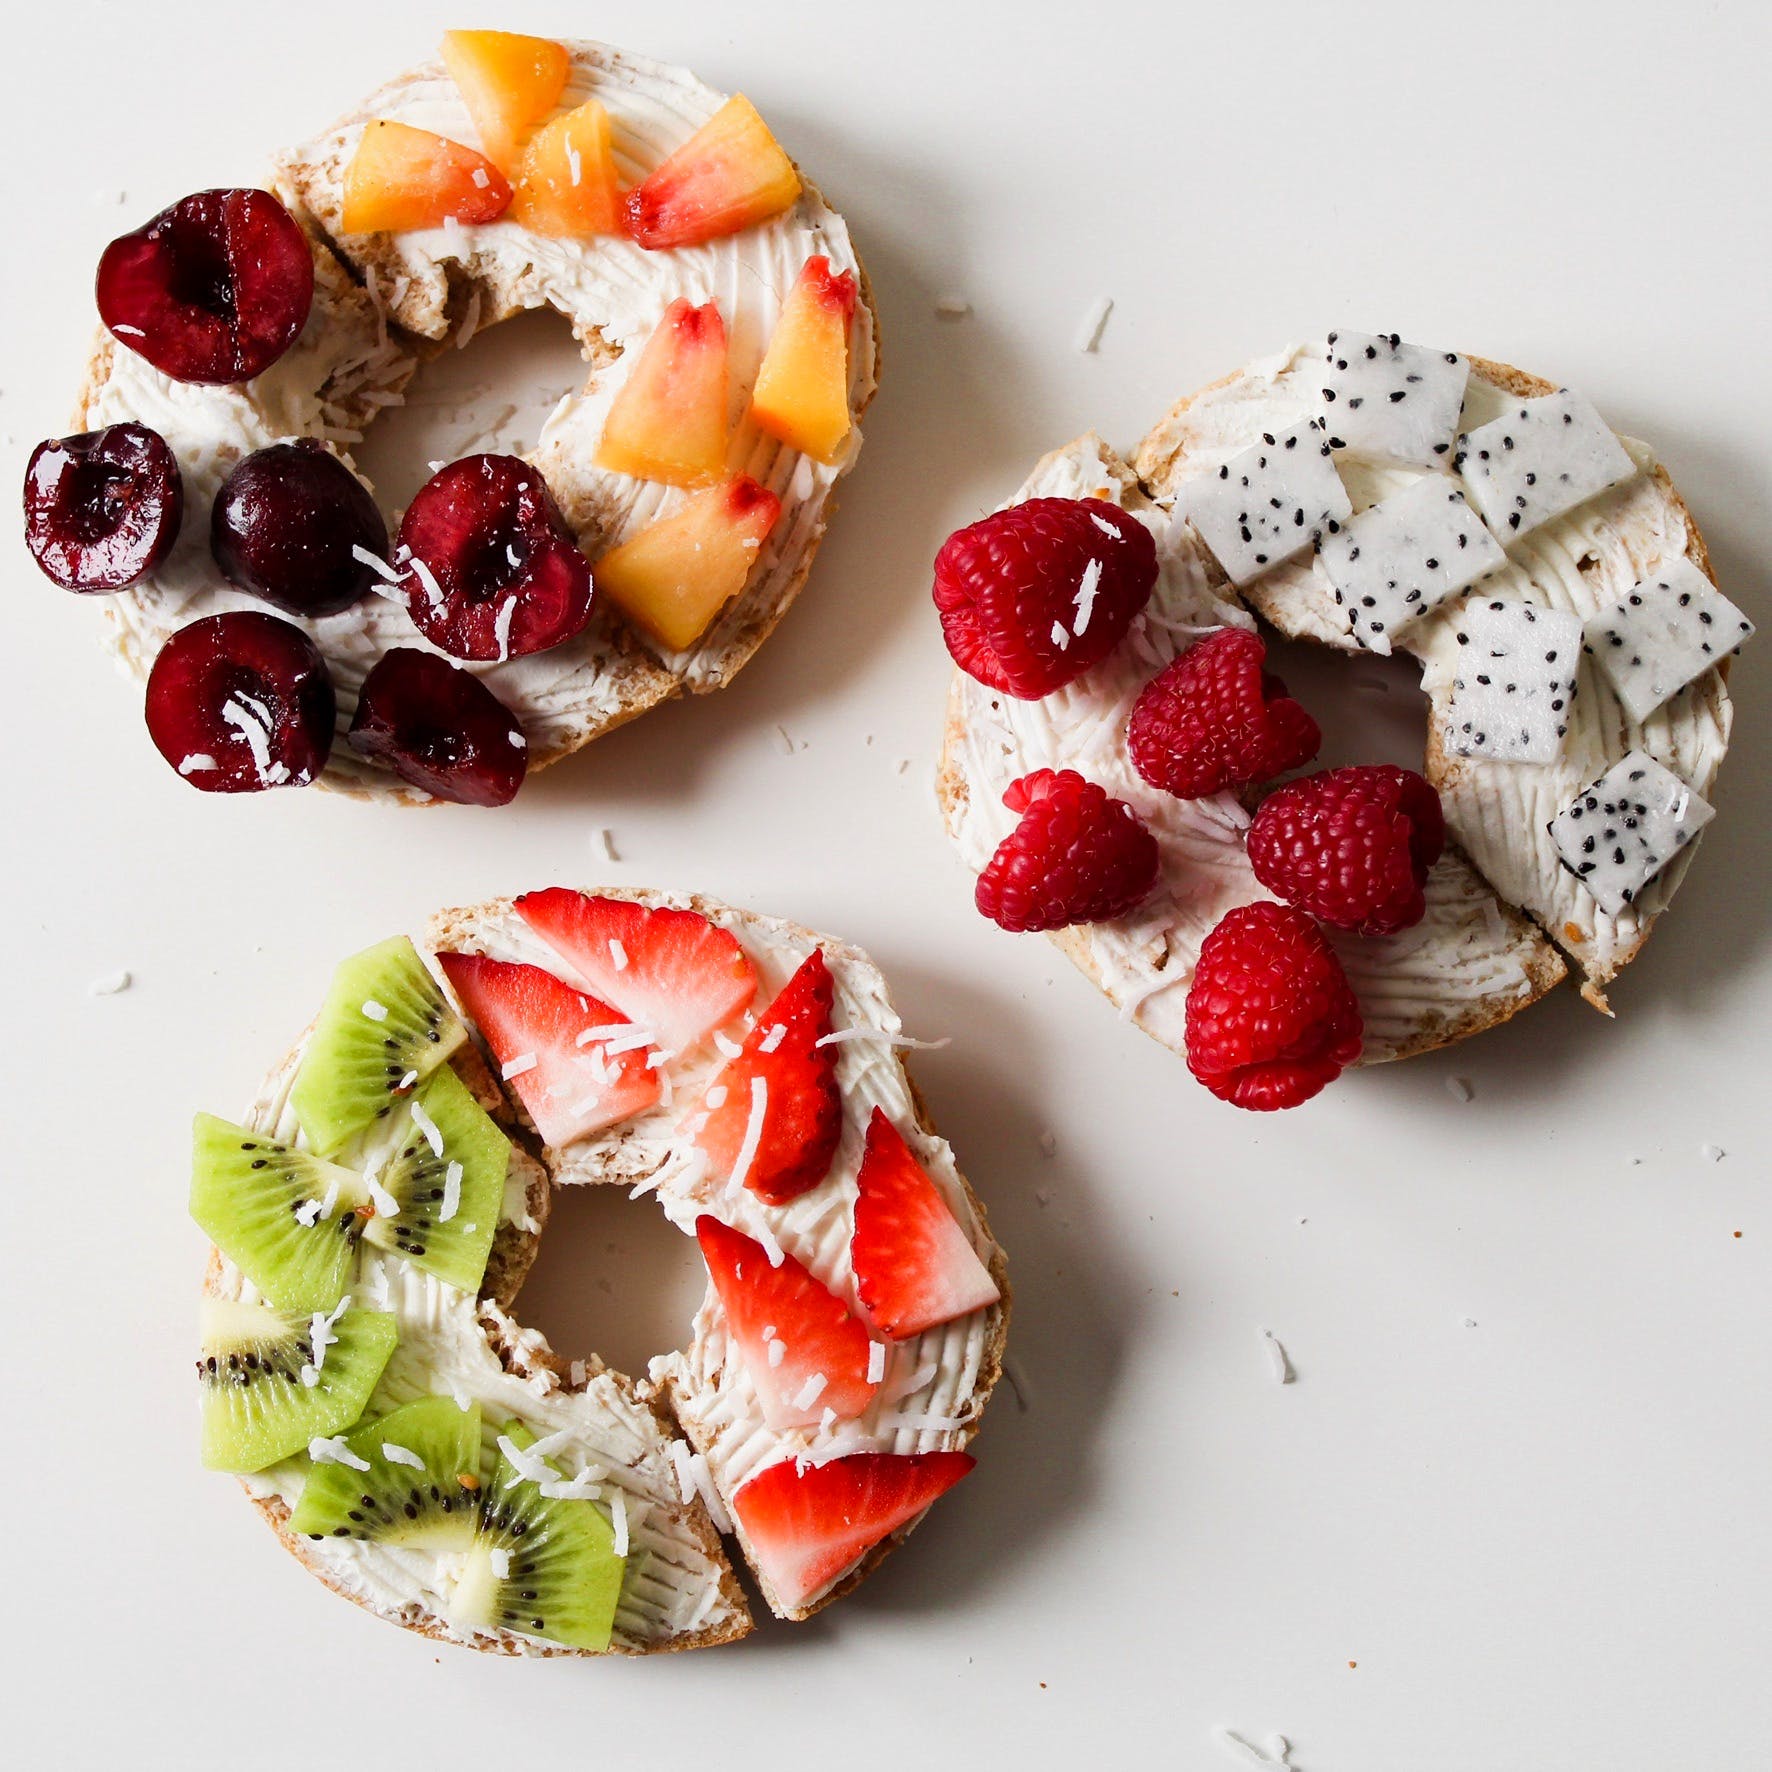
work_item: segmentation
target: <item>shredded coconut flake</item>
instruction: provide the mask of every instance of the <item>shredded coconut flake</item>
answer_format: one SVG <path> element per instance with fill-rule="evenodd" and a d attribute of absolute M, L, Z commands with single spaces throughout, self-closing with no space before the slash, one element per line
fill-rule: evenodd
<path fill-rule="evenodd" d="M 625 1492 L 618 1487 L 613 1490 L 611 1497 L 611 1517 L 613 1534 L 612 1551 L 619 1558 L 626 1558 L 629 1548 L 629 1526 Z"/>
<path fill-rule="evenodd" d="M 494 1548 L 489 1554 L 489 1563 L 495 1577 L 501 1581 L 509 1579 L 511 1566 L 509 1550 L 502 1548 Z"/>
<path fill-rule="evenodd" d="M 377 1216 L 391 1218 L 399 1216 L 399 1204 L 392 1194 L 388 1192 L 375 1175 L 367 1175 L 365 1179 L 372 1205 Z"/>
<path fill-rule="evenodd" d="M 498 656 L 501 661 L 510 657 L 510 632 L 518 600 L 514 594 L 502 604 L 495 619 L 494 635 L 498 648 Z"/>
<path fill-rule="evenodd" d="M 1294 1382 L 1295 1373 L 1284 1346 L 1271 1330 L 1263 1329 L 1262 1334 L 1267 1351 L 1271 1370 L 1275 1381 L 1283 1385 Z"/>
<path fill-rule="evenodd" d="M 886 1349 L 883 1343 L 870 1340 L 867 1374 L 868 1382 L 877 1384 L 884 1378 L 886 1361 Z"/>
<path fill-rule="evenodd" d="M 1449 1076 L 1446 1080 L 1446 1089 L 1458 1101 L 1468 1103 L 1473 1099 L 1473 1090 L 1469 1080 L 1459 1076 Z"/>
<path fill-rule="evenodd" d="M 620 860 L 609 827 L 598 827 L 593 835 L 600 847 L 604 859 L 612 862 Z"/>
<path fill-rule="evenodd" d="M 439 1220 L 445 1222 L 452 1220 L 459 1211 L 464 1170 L 461 1162 L 451 1160 L 446 1167 L 443 1197 L 440 1205 Z"/>
<path fill-rule="evenodd" d="M 185 756 L 178 766 L 178 773 L 184 777 L 200 771 L 213 771 L 218 767 L 217 760 L 209 753 L 190 753 Z"/>
<path fill-rule="evenodd" d="M 615 970 L 619 972 L 626 969 L 629 963 L 628 956 L 624 946 L 620 940 L 612 937 L 609 941 L 609 950 L 612 964 Z"/>
<path fill-rule="evenodd" d="M 722 1032 L 716 1031 L 713 1037 L 716 1048 L 725 1058 L 732 1059 L 738 1057 L 743 1049 L 741 1044 Z"/>
<path fill-rule="evenodd" d="M 759 1052 L 766 1054 L 774 1053 L 780 1046 L 787 1032 L 785 1025 L 779 1023 L 772 1026 L 759 1044 Z"/>
<path fill-rule="evenodd" d="M 387 1008 L 376 1000 L 370 999 L 364 1001 L 361 1007 L 361 1013 L 367 1018 L 377 1022 L 381 1022 L 387 1019 L 388 1012 Z"/>
<path fill-rule="evenodd" d="M 1084 570 L 1079 586 L 1075 602 L 1075 618 L 1072 630 L 1077 637 L 1081 637 L 1088 627 L 1092 614 L 1102 573 L 1102 562 L 1097 558 L 1091 558 Z"/>
<path fill-rule="evenodd" d="M 1094 353 L 1097 349 L 1114 305 L 1112 298 L 1104 296 L 1098 298 L 1086 312 L 1076 334 L 1076 349 L 1086 354 Z"/>
<path fill-rule="evenodd" d="M 508 1081 L 528 1073 L 536 1068 L 538 1060 L 534 1053 L 525 1053 L 514 1058 L 501 1067 L 501 1079 Z"/>
<path fill-rule="evenodd" d="M 308 1451 L 310 1458 L 317 1464 L 339 1464 L 364 1473 L 371 1469 L 370 1462 L 353 1453 L 342 1436 L 316 1437 L 309 1442 Z"/>
<path fill-rule="evenodd" d="M 414 1124 L 420 1132 L 436 1158 L 442 1158 L 444 1151 L 444 1141 L 439 1128 L 420 1102 L 415 1099 L 410 1103 L 410 1113 Z"/>
<path fill-rule="evenodd" d="M 759 1147 L 767 1108 L 767 1079 L 761 1076 L 751 1078 L 751 1107 L 743 1139 L 730 1177 L 729 1186 L 735 1191 L 744 1185 Z"/>
<path fill-rule="evenodd" d="M 422 558 L 415 555 L 410 560 L 411 569 L 418 580 L 433 610 L 440 608 L 444 601 L 442 589 L 433 571 Z"/>
<path fill-rule="evenodd" d="M 382 1442 L 381 1453 L 388 1462 L 410 1468 L 422 1470 L 426 1467 L 423 1458 L 404 1447 L 394 1443 Z"/>
<path fill-rule="evenodd" d="M 373 571 L 386 583 L 399 583 L 401 576 L 386 559 L 360 544 L 353 544 L 352 555 L 358 562 L 369 567 Z"/>
<path fill-rule="evenodd" d="M 89 994 L 97 996 L 105 996 L 118 994 L 129 989 L 133 981 L 132 974 L 126 969 L 119 969 L 93 979 L 88 986 Z"/>
<path fill-rule="evenodd" d="M 934 304 L 934 311 L 938 317 L 946 319 L 958 319 L 970 316 L 973 310 L 971 303 L 961 296 L 951 294 L 938 297 Z"/>

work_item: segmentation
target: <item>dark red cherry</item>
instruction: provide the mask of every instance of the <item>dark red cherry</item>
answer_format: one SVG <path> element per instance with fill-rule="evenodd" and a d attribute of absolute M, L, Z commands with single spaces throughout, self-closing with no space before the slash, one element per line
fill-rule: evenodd
<path fill-rule="evenodd" d="M 161 564 L 177 539 L 183 515 L 183 485 L 178 461 L 163 436 L 139 423 L 120 423 L 95 432 L 45 441 L 34 450 L 27 466 L 23 494 L 27 544 L 42 571 L 63 588 L 81 592 L 113 592 L 132 584 Z"/>
<path fill-rule="evenodd" d="M 101 320 L 121 342 L 175 381 L 218 384 L 246 381 L 265 371 L 295 342 L 307 320 L 315 287 L 313 259 L 305 234 L 276 197 L 261 189 L 233 189 L 198 192 L 162 211 L 140 229 L 112 241 L 100 259 L 96 289 Z"/>
<path fill-rule="evenodd" d="M 399 647 L 382 656 L 363 683 L 347 740 L 362 755 L 382 762 L 405 781 L 443 800 L 496 807 L 510 802 L 522 784 L 527 766 L 527 745 L 518 720 L 474 674 L 430 652 Z"/>
<path fill-rule="evenodd" d="M 326 665 L 311 638 L 290 623 L 264 612 L 240 611 L 203 618 L 173 633 L 156 659 L 148 683 L 145 713 L 151 737 L 166 761 L 194 786 L 209 792 L 250 792 L 273 787 L 307 785 L 322 771 L 332 747 L 336 699 Z"/>
<path fill-rule="evenodd" d="M 217 564 L 233 584 L 296 616 L 317 617 L 335 613 L 360 599 L 381 576 L 353 550 L 384 557 L 388 546 L 387 528 L 372 495 L 350 470 L 315 439 L 304 439 L 263 448 L 240 461 L 226 478 L 212 506 L 210 545 Z"/>
<path fill-rule="evenodd" d="M 593 596 L 589 566 L 540 472 L 514 456 L 481 453 L 446 465 L 421 488 L 406 511 L 399 537 L 401 551 L 394 564 L 406 573 L 394 592 L 402 597 L 415 626 L 436 646 L 456 657 L 484 661 L 520 656 L 556 646 L 578 634 L 588 620 Z"/>

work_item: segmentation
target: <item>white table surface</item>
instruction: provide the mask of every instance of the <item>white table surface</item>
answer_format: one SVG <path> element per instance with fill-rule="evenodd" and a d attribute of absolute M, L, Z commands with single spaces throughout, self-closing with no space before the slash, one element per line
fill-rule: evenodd
<path fill-rule="evenodd" d="M 1256 1119 L 1213 1102 L 1035 937 L 1008 938 L 980 919 L 930 803 L 946 663 L 926 593 L 939 539 L 1007 494 L 1035 455 L 1090 425 L 1127 444 L 1177 395 L 1282 342 L 1340 322 L 1497 356 L 1570 382 L 1661 452 L 1700 517 L 1725 587 L 1765 625 L 1772 446 L 1765 318 L 1772 263 L 1767 11 L 1745 4 L 1149 6 L 1124 11 L 1045 5 L 532 4 L 477 19 L 409 0 L 285 7 L 57 2 L 11 16 L 0 84 L 8 227 L 0 329 L 0 467 L 15 486 L 31 443 L 63 427 L 91 322 L 90 270 L 105 239 L 194 187 L 241 181 L 461 22 L 602 35 L 747 91 L 848 217 L 885 311 L 886 377 L 861 463 L 804 602 L 730 693 L 658 712 L 536 781 L 507 813 L 377 811 L 318 793 L 207 800 L 166 770 L 94 640 L 95 613 L 52 589 L 11 544 L 0 724 L 7 816 L 5 1406 L 11 1502 L 0 1645 L 7 1757 L 24 1766 L 824 1765 L 1229 1767 L 1215 1730 L 1287 1735 L 1304 1772 L 1650 1771 L 1766 1765 L 1772 1745 L 1767 1067 L 1770 641 L 1745 656 L 1721 813 L 1676 908 L 1601 1020 L 1568 992 L 1465 1048 L 1350 1078 L 1304 1112 Z M 446 904 L 555 882 L 691 886 L 842 934 L 884 963 L 912 1031 L 955 1038 L 917 1070 L 1011 1254 L 1025 1411 L 1000 1393 L 971 1480 L 864 1591 L 805 1628 L 767 1624 L 741 1647 L 645 1663 L 517 1663 L 429 1646 L 334 1599 L 285 1557 L 226 1480 L 198 1470 L 189 1366 L 202 1242 L 183 1212 L 189 1113 L 235 1110 L 317 1001 L 335 959 Z M 564 1347 L 636 1361 L 678 1334 L 694 1295 L 692 1264 L 646 1203 L 595 1199 L 562 1210 L 529 1311 Z M 1305 667 L 1343 755 L 1415 744 L 1406 695 L 1378 710 L 1339 673 Z M 1097 296 L 1116 303 L 1096 355 L 1073 342 Z M 1265 1329 L 1290 1350 L 1297 1383 L 1273 1381 Z M 89 981 L 122 966 L 134 987 L 97 998 Z"/>

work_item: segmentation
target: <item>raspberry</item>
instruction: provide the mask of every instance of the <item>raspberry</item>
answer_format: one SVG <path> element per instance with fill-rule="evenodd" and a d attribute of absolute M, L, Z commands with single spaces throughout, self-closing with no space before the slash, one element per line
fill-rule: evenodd
<path fill-rule="evenodd" d="M 977 909 L 1006 929 L 1015 932 L 1052 929 L 1079 922 L 1103 921 L 1122 915 L 1142 902 L 1156 882 L 1160 858 L 1157 842 L 1132 807 L 1072 771 L 1041 770 L 1015 781 L 1004 795 L 1005 805 L 1023 815 L 1017 829 L 1002 841 L 978 880 L 976 894 Z"/>
<path fill-rule="evenodd" d="M 1203 943 L 1186 1002 L 1186 1046 L 1189 1069 L 1217 1097 L 1245 1109 L 1268 1111 L 1297 1105 L 1314 1096 L 1360 1056 L 1362 1033 L 1361 1015 L 1342 967 L 1319 927 L 1301 911 L 1269 900 L 1234 908 L 1214 928 Z"/>
<path fill-rule="evenodd" d="M 1249 829 L 1246 845 L 1255 876 L 1268 890 L 1333 927 L 1371 936 L 1390 934 L 1419 922 L 1426 911 L 1422 883 L 1444 847 L 1444 823 L 1438 793 L 1423 777 L 1405 769 L 1386 765 L 1330 769 L 1285 785 L 1264 800 Z"/>
<path fill-rule="evenodd" d="M 1230 788 L 1262 782 L 1314 758 L 1322 740 L 1318 725 L 1299 703 L 1287 698 L 1284 683 L 1264 671 L 1265 645 L 1257 635 L 1233 626 L 1208 635 L 1174 661 L 1142 690 L 1128 722 L 1128 744 L 1134 766 L 1147 782 L 1182 798 L 1199 798 Z"/>
<path fill-rule="evenodd" d="M 937 555 L 933 593 L 948 649 L 958 665 L 980 682 L 1021 699 L 1037 699 L 1069 683 L 1111 653 L 1148 599 L 1158 572 L 1153 536 L 1138 520 L 1103 500 L 1040 498 L 1001 511 L 952 534 Z"/>

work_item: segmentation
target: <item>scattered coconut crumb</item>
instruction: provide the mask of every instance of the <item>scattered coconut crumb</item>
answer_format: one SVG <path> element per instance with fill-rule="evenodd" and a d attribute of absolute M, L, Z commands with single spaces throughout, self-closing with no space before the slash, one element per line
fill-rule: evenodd
<path fill-rule="evenodd" d="M 1114 305 L 1112 298 L 1104 296 L 1098 298 L 1086 313 L 1076 335 L 1076 349 L 1086 354 L 1096 352 Z"/>
<path fill-rule="evenodd" d="M 1449 1076 L 1446 1080 L 1446 1088 L 1453 1097 L 1461 1102 L 1468 1103 L 1473 1100 L 1474 1092 L 1469 1080 L 1458 1076 Z"/>
<path fill-rule="evenodd" d="M 1276 1382 L 1285 1385 L 1294 1382 L 1296 1376 L 1284 1346 L 1270 1329 L 1263 1329 L 1262 1333 L 1268 1352 L 1271 1369 Z"/>
<path fill-rule="evenodd" d="M 1049 1159 L 1055 1156 L 1057 1149 L 1057 1139 L 1051 1131 L 1043 1131 L 1039 1136 L 1038 1143 L 1041 1155 Z"/>
<path fill-rule="evenodd" d="M 105 996 L 117 994 L 130 988 L 133 981 L 131 972 L 126 969 L 119 969 L 94 979 L 89 986 L 89 994 L 97 996 Z"/>
<path fill-rule="evenodd" d="M 934 304 L 934 311 L 937 316 L 944 319 L 962 319 L 970 316 L 973 311 L 971 303 L 963 297 L 953 294 L 938 296 Z"/>
<path fill-rule="evenodd" d="M 1265 1746 L 1258 1746 L 1229 1728 L 1220 1726 L 1212 1731 L 1213 1741 L 1229 1756 L 1245 1766 L 1285 1768 L 1287 1772 L 1294 1772 L 1290 1758 L 1291 1748 L 1286 1737 L 1277 1733 L 1269 1736 Z"/>
<path fill-rule="evenodd" d="M 905 774 L 910 767 L 911 759 L 907 757 L 899 759 L 896 771 L 899 775 Z"/>
<path fill-rule="evenodd" d="M 608 827 L 598 827 L 595 833 L 595 839 L 600 847 L 604 859 L 612 862 L 619 861 L 621 858 L 616 848 L 611 831 Z"/>
<path fill-rule="evenodd" d="M 1701 1154 L 1707 1160 L 1714 1163 L 1722 1160 L 1727 1153 L 1721 1147 L 1711 1143 L 1706 1143 L 1701 1148 Z"/>

